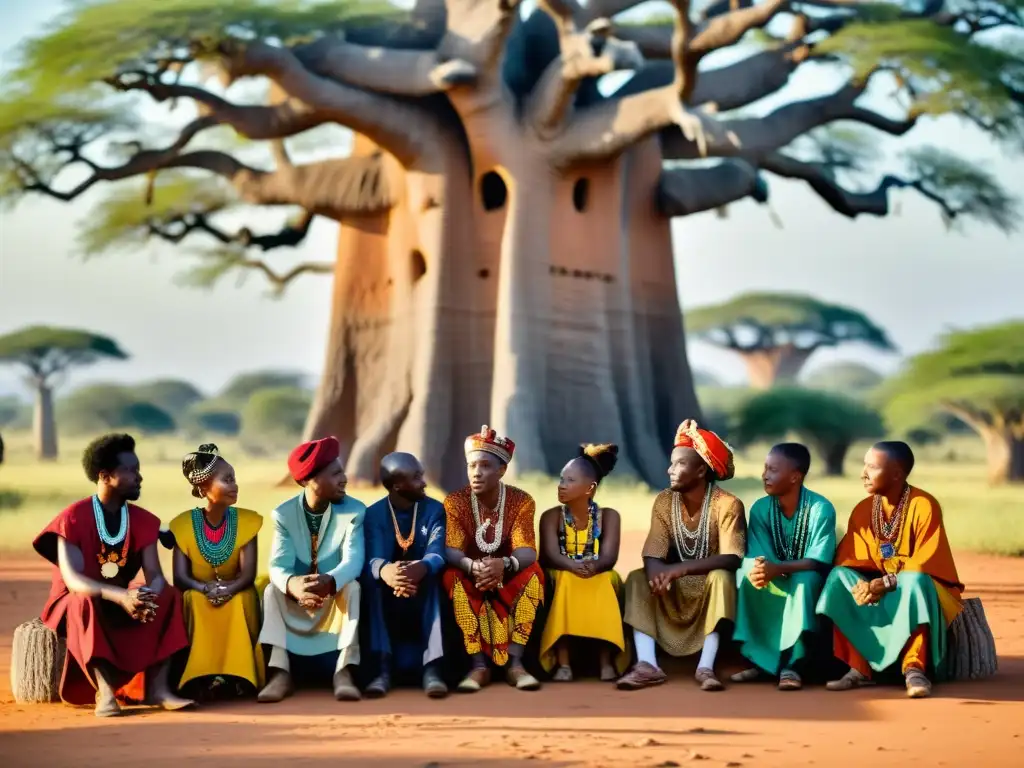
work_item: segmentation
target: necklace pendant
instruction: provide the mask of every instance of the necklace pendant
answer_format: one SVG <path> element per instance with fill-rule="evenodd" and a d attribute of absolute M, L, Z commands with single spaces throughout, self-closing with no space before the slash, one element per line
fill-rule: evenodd
<path fill-rule="evenodd" d="M 104 562 L 100 569 L 101 574 L 103 578 L 109 580 L 114 578 L 118 575 L 120 568 L 116 562 L 108 560 L 109 561 Z"/>
<path fill-rule="evenodd" d="M 895 548 L 893 544 L 886 542 L 881 545 L 880 552 L 881 556 L 883 560 L 887 560 L 892 559 L 895 555 Z"/>

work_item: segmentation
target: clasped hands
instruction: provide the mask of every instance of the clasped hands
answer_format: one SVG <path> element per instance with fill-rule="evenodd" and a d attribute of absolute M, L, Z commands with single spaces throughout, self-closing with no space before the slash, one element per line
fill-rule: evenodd
<path fill-rule="evenodd" d="M 755 562 L 748 574 L 748 579 L 755 588 L 761 589 L 783 574 L 779 564 L 760 556 L 755 558 Z"/>
<path fill-rule="evenodd" d="M 470 574 L 474 580 L 475 587 L 482 592 L 490 591 L 501 587 L 505 570 L 503 558 L 497 558 L 487 557 L 480 560 L 473 561 Z"/>
<path fill-rule="evenodd" d="M 653 594 L 656 595 L 666 594 L 671 588 L 673 582 L 690 574 L 687 563 L 678 564 L 664 567 L 655 574 L 649 581 L 649 585 Z"/>
<path fill-rule="evenodd" d="M 307 610 L 315 610 L 321 607 L 325 599 L 335 593 L 336 587 L 333 577 L 328 574 L 313 573 L 315 574 L 297 575 L 290 578 L 288 582 L 288 591 L 301 607 Z"/>
<path fill-rule="evenodd" d="M 883 578 L 876 578 L 871 580 L 863 579 L 859 580 L 851 589 L 851 593 L 859 606 L 873 605 L 878 603 L 885 594 L 890 591 Z"/>
<path fill-rule="evenodd" d="M 380 579 L 392 589 L 396 597 L 413 597 L 417 594 L 419 585 L 428 572 L 427 565 L 421 561 L 398 561 L 385 564 L 380 571 Z"/>
<path fill-rule="evenodd" d="M 218 579 L 204 584 L 202 592 L 213 606 L 218 607 L 229 601 L 232 596 L 231 590 L 227 583 Z"/>
<path fill-rule="evenodd" d="M 146 586 L 126 590 L 121 599 L 120 604 L 125 611 L 131 618 L 144 624 L 150 622 L 155 618 L 158 607 L 158 594 Z"/>

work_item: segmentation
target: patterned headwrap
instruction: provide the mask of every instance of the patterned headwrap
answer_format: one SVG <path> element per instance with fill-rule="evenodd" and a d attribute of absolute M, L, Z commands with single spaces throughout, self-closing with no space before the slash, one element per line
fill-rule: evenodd
<path fill-rule="evenodd" d="M 700 428 L 695 420 L 690 419 L 685 421 L 678 427 L 674 442 L 674 447 L 693 448 L 711 468 L 718 479 L 723 481 L 731 479 L 735 472 L 733 461 L 733 448 L 714 432 Z"/>
<path fill-rule="evenodd" d="M 303 443 L 294 449 L 289 456 L 288 461 L 289 471 L 296 482 L 301 484 L 314 476 L 340 456 L 340 442 L 332 436 L 317 440 Z"/>
<path fill-rule="evenodd" d="M 199 446 L 197 450 L 186 455 L 182 461 L 182 468 L 183 474 L 192 487 L 192 495 L 198 498 L 202 495 L 199 487 L 213 475 L 217 462 L 221 458 L 218 447 L 214 444 L 204 444 Z"/>
<path fill-rule="evenodd" d="M 507 437 L 499 437 L 494 430 L 483 424 L 479 433 L 466 437 L 464 449 L 467 456 L 473 451 L 484 451 L 497 457 L 506 464 L 510 463 L 515 449 L 515 443 Z"/>

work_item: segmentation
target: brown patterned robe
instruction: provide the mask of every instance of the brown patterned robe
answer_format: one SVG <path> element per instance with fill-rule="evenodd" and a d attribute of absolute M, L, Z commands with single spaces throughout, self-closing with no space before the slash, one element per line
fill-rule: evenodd
<path fill-rule="evenodd" d="M 667 594 L 656 596 L 652 594 L 644 569 L 631 572 L 626 582 L 624 623 L 654 638 L 659 646 L 672 656 L 686 656 L 702 650 L 705 636 L 715 630 L 720 621 L 736 619 L 736 593 L 735 572 L 718 570 L 705 575 L 686 576 L 675 581 Z M 711 515 L 708 526 L 708 556 L 729 555 L 744 556 L 746 543 L 746 521 L 743 503 L 738 498 L 716 486 L 707 512 Z M 658 558 L 670 564 L 681 562 L 674 536 L 672 520 L 672 490 L 663 490 L 653 503 L 651 527 L 643 549 L 643 557 Z M 696 531 L 699 519 L 689 517 L 683 506 L 683 525 L 690 531 Z"/>

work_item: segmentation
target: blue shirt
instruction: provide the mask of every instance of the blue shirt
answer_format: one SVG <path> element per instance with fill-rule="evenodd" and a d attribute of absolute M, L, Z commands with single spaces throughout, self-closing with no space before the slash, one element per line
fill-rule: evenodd
<path fill-rule="evenodd" d="M 366 569 L 369 576 L 379 581 L 381 568 L 389 563 L 405 559 L 409 561 L 424 561 L 432 575 L 438 574 L 445 566 L 445 512 L 442 503 L 429 497 L 418 502 L 413 542 L 405 556 L 398 544 L 387 496 L 366 509 L 364 529 L 366 545 Z M 408 535 L 413 519 L 413 506 L 406 510 L 394 510 L 402 536 Z"/>

